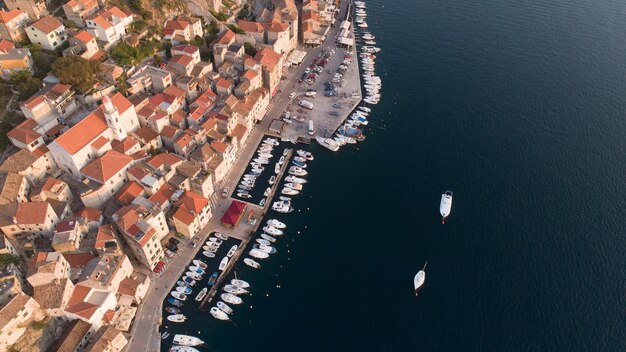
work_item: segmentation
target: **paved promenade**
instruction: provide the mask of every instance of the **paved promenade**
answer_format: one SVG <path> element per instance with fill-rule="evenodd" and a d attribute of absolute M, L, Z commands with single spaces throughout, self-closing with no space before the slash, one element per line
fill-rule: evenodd
<path fill-rule="evenodd" d="M 199 235 L 200 243 L 204 243 L 210 233 L 218 231 L 247 242 L 254 231 L 254 227 L 243 223 L 233 230 L 221 227 L 220 220 L 233 198 L 220 198 L 222 187 L 228 187 L 231 193 L 248 164 L 258 145 L 263 138 L 273 120 L 279 118 L 292 101 L 288 96 L 293 92 L 302 93 L 302 87 L 296 82 L 310 63 L 324 48 L 334 48 L 337 52 L 334 59 L 343 58 L 343 49 L 338 49 L 334 44 L 338 28 L 331 30 L 325 43 L 318 48 L 312 49 L 298 49 L 308 51 L 303 65 L 296 68 L 291 68 L 279 85 L 279 92 L 271 100 L 268 113 L 252 132 L 245 147 L 239 151 L 235 163 L 224 180 L 216 186 L 216 192 L 211 201 L 213 208 L 213 217 Z M 162 303 L 168 294 L 172 285 L 184 272 L 188 263 L 201 247 L 181 246 L 176 256 L 170 260 L 164 274 L 158 277 L 153 277 L 149 291 L 137 312 L 126 351 L 159 351 L 161 341 L 158 329 L 161 324 L 162 316 Z M 360 93 L 357 56 L 356 55 L 350 69 L 356 68 L 357 74 L 352 76 L 347 84 L 356 84 Z M 353 108 L 346 108 L 344 114 L 332 120 L 340 121 L 332 124 L 338 126 Z M 332 106 L 332 100 L 325 101 L 320 100 L 318 105 L 327 105 Z M 344 1 L 339 19 L 344 14 L 347 3 Z M 331 63 L 326 67 L 336 69 L 336 64 Z M 263 215 L 261 211 L 255 211 L 257 218 Z M 351 99 L 355 106 L 360 99 Z M 324 80 L 320 77 L 317 82 L 323 85 Z"/>

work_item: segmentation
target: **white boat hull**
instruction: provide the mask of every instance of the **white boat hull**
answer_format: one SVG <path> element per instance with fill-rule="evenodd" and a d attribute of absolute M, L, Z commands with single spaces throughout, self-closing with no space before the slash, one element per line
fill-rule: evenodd
<path fill-rule="evenodd" d="M 440 213 L 442 217 L 442 223 L 444 222 L 446 218 L 450 215 L 452 203 L 452 193 L 451 191 L 447 191 L 443 194 L 442 195 L 440 205 Z"/>

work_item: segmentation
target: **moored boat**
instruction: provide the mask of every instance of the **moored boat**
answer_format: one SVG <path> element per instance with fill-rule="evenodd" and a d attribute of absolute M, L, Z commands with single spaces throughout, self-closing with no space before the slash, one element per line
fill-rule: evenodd
<path fill-rule="evenodd" d="M 169 352 L 201 352 L 197 349 L 192 347 L 187 346 L 183 346 L 177 345 L 178 346 L 174 346 L 170 347 Z"/>
<path fill-rule="evenodd" d="M 254 250 L 258 250 L 262 252 L 264 252 L 270 254 L 276 253 L 277 250 L 274 247 L 265 245 L 258 244 L 254 244 L 253 247 Z"/>
<path fill-rule="evenodd" d="M 183 302 L 178 300 L 174 298 L 170 298 L 169 297 L 168 302 L 176 307 L 181 307 L 183 306 Z"/>
<path fill-rule="evenodd" d="M 289 169 L 289 174 L 296 176 L 305 176 L 309 173 L 302 168 L 297 166 L 291 166 Z"/>
<path fill-rule="evenodd" d="M 270 225 L 263 227 L 263 231 L 271 235 L 282 235 L 283 233 L 283 231 L 276 228 Z"/>
<path fill-rule="evenodd" d="M 178 286 L 177 288 L 176 286 L 176 291 L 182 293 L 186 295 L 190 294 L 192 291 L 190 287 L 184 286 Z"/>
<path fill-rule="evenodd" d="M 227 257 L 232 257 L 238 248 L 238 245 L 233 245 L 229 250 L 227 254 Z"/>
<path fill-rule="evenodd" d="M 294 189 L 285 187 L 286 188 L 281 189 L 281 194 L 288 195 L 298 195 L 299 193 L 300 192 Z"/>
<path fill-rule="evenodd" d="M 245 290 L 244 288 L 233 285 L 225 285 L 223 289 L 225 292 L 230 293 L 236 295 L 245 294 L 249 292 L 250 291 Z"/>
<path fill-rule="evenodd" d="M 180 312 L 181 311 L 177 308 L 173 307 L 166 307 L 165 310 L 167 313 L 174 314 L 179 314 Z"/>
<path fill-rule="evenodd" d="M 248 288 L 250 287 L 250 284 L 247 282 L 243 280 L 239 279 L 231 279 L 231 284 L 237 286 L 237 287 Z"/>
<path fill-rule="evenodd" d="M 337 151 L 340 147 L 337 143 L 337 142 L 331 139 L 327 138 L 319 137 L 319 136 L 315 138 L 317 142 L 324 147 L 332 151 Z M 297 174 L 296 174 L 296 176 L 302 176 Z"/>
<path fill-rule="evenodd" d="M 414 280 L 414 289 L 416 296 L 417 296 L 420 289 L 423 285 L 425 281 L 425 270 L 427 263 L 428 262 L 426 262 L 422 270 L 421 270 L 415 275 Z"/>
<path fill-rule="evenodd" d="M 233 313 L 233 309 L 229 306 L 223 302 L 222 301 L 218 301 L 216 305 L 218 305 L 216 306 L 227 314 L 231 314 Z"/>
<path fill-rule="evenodd" d="M 216 282 L 219 275 L 219 274 L 216 270 L 211 276 L 208 281 L 207 286 L 213 286 Z"/>
<path fill-rule="evenodd" d="M 207 268 L 207 264 L 200 260 L 195 259 L 195 260 L 192 261 L 193 264 L 203 269 L 205 269 Z"/>
<path fill-rule="evenodd" d="M 224 257 L 221 261 L 218 268 L 221 271 L 223 271 L 227 265 L 229 260 L 229 258 L 228 257 Z"/>
<path fill-rule="evenodd" d="M 269 257 L 269 254 L 265 252 L 255 249 L 253 249 L 249 251 L 249 255 L 255 258 L 260 259 L 264 259 Z"/>
<path fill-rule="evenodd" d="M 175 315 L 171 315 L 167 316 L 167 320 L 171 322 L 177 323 L 181 323 L 185 321 L 187 319 L 185 315 L 181 314 L 173 314 Z"/>
<path fill-rule="evenodd" d="M 217 232 L 213 235 L 218 238 L 224 241 L 228 239 L 228 236 L 222 233 Z"/>
<path fill-rule="evenodd" d="M 300 191 L 303 187 L 302 184 L 296 183 L 287 183 L 286 182 L 285 187 Z"/>
<path fill-rule="evenodd" d="M 269 219 L 267 222 L 268 225 L 273 227 L 277 229 L 282 229 L 286 228 L 286 224 L 275 219 Z"/>
<path fill-rule="evenodd" d="M 204 344 L 204 341 L 199 338 L 193 336 L 181 334 L 176 334 L 173 339 L 173 343 L 182 346 L 196 346 Z"/>
<path fill-rule="evenodd" d="M 220 297 L 224 302 L 237 305 L 242 303 L 243 302 L 241 298 L 232 294 L 228 293 L 222 293 Z"/>
<path fill-rule="evenodd" d="M 187 297 L 185 294 L 177 291 L 171 291 L 170 293 L 172 297 L 173 297 L 181 301 L 186 301 Z"/>
<path fill-rule="evenodd" d="M 250 267 L 257 269 L 261 267 L 260 263 L 259 263 L 254 260 L 250 258 L 245 258 L 244 261 L 244 263 Z"/>
<path fill-rule="evenodd" d="M 267 234 L 262 234 L 259 236 L 263 239 L 273 243 L 274 242 L 276 242 L 276 238 L 273 237 Z"/>
<path fill-rule="evenodd" d="M 208 287 L 204 287 L 198 294 L 195 299 L 197 301 L 202 301 L 202 300 L 206 295 L 208 291 Z"/>
<path fill-rule="evenodd" d="M 203 251 L 202 253 L 205 257 L 209 258 L 213 258 L 215 257 L 215 253 L 208 251 Z"/>
<path fill-rule="evenodd" d="M 228 315 L 217 307 L 212 307 L 210 310 L 210 314 L 215 318 L 219 320 L 229 320 Z"/>
<path fill-rule="evenodd" d="M 271 243 L 270 241 L 263 239 L 259 238 L 258 237 L 255 241 L 260 244 L 266 245 L 270 245 Z"/>

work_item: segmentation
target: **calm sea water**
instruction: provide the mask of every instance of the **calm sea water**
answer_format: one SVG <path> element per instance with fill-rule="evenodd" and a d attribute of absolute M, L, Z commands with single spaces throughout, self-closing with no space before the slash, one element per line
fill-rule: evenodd
<path fill-rule="evenodd" d="M 215 351 L 626 351 L 626 199 L 623 192 L 626 187 L 626 4 L 617 1 L 557 0 L 368 1 L 368 23 L 383 50 L 376 62 L 383 79 L 383 98 L 372 114 L 366 141 L 355 148 L 345 148 L 336 154 L 312 145 L 316 158 L 309 166 L 309 183 L 294 204 L 301 211 L 278 217 L 290 226 L 275 255 L 258 270 L 238 268 L 237 275 L 253 284 L 252 294 L 236 310 L 232 324 L 218 321 L 199 311 L 182 331 L 202 336 Z M 455 192 L 450 220 L 442 226 L 437 212 L 441 193 L 448 188 Z M 412 293 L 412 277 L 428 261 L 426 285 L 417 299 Z"/>

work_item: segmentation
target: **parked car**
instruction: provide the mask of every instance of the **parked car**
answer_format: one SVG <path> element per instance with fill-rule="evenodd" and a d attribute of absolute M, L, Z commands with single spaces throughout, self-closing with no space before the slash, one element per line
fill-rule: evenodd
<path fill-rule="evenodd" d="M 289 98 L 292 99 L 297 95 L 295 94 L 297 93 L 293 92 L 289 94 Z"/>
<path fill-rule="evenodd" d="M 177 245 L 181 242 L 179 240 L 173 237 L 171 238 L 169 238 L 169 242 L 175 245 Z"/>
<path fill-rule="evenodd" d="M 165 247 L 171 251 L 175 253 L 175 252 L 179 251 L 178 250 L 177 246 L 172 243 L 169 243 L 169 242 L 165 244 Z"/>
<path fill-rule="evenodd" d="M 310 73 L 311 71 L 311 69 L 310 68 L 306 68 L 304 72 L 306 74 Z"/>
<path fill-rule="evenodd" d="M 164 252 L 166 256 L 166 257 L 171 258 L 175 255 L 174 252 L 171 251 L 167 249 L 166 248 Z"/>
<path fill-rule="evenodd" d="M 222 190 L 221 197 L 223 198 L 227 198 L 229 193 L 229 189 L 230 188 L 226 187 Z"/>

